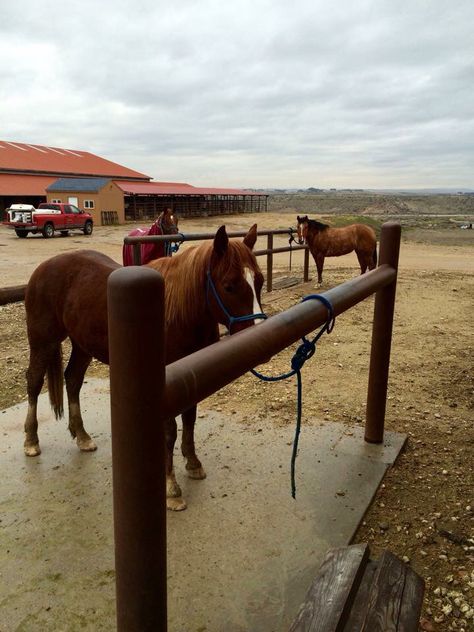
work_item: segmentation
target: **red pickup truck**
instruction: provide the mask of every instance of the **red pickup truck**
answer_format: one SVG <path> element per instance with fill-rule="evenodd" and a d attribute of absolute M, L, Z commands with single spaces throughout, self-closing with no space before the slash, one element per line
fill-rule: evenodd
<path fill-rule="evenodd" d="M 13 204 L 7 209 L 8 221 L 3 222 L 3 224 L 15 230 L 16 235 L 21 238 L 26 238 L 29 233 L 35 234 L 41 232 L 44 238 L 51 238 L 55 231 L 59 231 L 64 236 L 68 235 L 69 230 L 76 229 L 82 230 L 85 235 L 91 235 L 93 228 L 93 219 L 91 214 L 81 210 L 72 204 L 60 203 L 41 203 L 36 210 L 32 205 L 22 204 Z"/>

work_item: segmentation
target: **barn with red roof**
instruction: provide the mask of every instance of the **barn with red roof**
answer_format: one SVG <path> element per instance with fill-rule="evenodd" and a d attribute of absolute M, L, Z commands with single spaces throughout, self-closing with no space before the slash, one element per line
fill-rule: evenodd
<path fill-rule="evenodd" d="M 151 177 L 88 152 L 49 146 L 5 141 L 0 141 L 0 215 L 13 203 L 28 203 L 36 206 L 42 202 L 60 201 L 72 204 L 91 213 L 97 225 L 109 224 L 155 218 L 163 209 L 169 207 L 179 216 L 204 215 L 267 211 L 267 195 L 257 192 L 238 189 L 196 187 L 185 183 L 152 181 Z"/>

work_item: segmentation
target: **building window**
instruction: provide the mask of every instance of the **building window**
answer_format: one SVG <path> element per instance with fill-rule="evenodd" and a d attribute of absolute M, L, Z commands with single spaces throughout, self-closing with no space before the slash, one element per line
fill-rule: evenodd
<path fill-rule="evenodd" d="M 93 209 L 94 207 L 94 201 L 92 200 L 85 200 L 84 203 L 84 208 L 87 209 Z"/>
<path fill-rule="evenodd" d="M 52 198 L 51 203 L 61 203 L 61 199 L 53 199 Z"/>

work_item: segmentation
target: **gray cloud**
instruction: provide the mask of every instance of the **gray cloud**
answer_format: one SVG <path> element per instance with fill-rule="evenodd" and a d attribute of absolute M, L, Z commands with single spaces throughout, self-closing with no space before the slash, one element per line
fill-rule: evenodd
<path fill-rule="evenodd" d="M 388 0 L 328 3 L 317 0 L 299 0 L 295 3 L 204 0 L 198 3 L 181 0 L 175 7 L 163 2 L 121 0 L 98 3 L 88 0 L 66 2 L 19 0 L 2 7 L 0 62 L 0 111 L 3 138 L 89 150 L 160 179 L 189 181 L 195 184 L 223 186 L 472 186 L 474 99 L 472 88 L 474 65 L 472 30 L 474 7 L 470 0 L 451 1 L 439 0 L 394 3 Z"/>

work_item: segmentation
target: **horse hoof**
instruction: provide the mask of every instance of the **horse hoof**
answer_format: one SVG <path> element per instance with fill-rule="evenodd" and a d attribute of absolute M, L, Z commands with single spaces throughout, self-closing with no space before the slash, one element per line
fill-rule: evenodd
<path fill-rule="evenodd" d="M 37 456 L 41 454 L 41 450 L 39 444 L 35 444 L 33 445 L 25 445 L 24 448 L 24 452 L 26 456 L 28 456 L 32 457 Z"/>
<path fill-rule="evenodd" d="M 167 498 L 166 503 L 167 501 L 167 509 L 173 511 L 182 511 L 186 509 L 187 507 L 186 503 L 182 497 L 174 498 Z"/>
<path fill-rule="evenodd" d="M 168 479 L 166 485 L 166 492 L 167 498 L 176 498 L 181 496 L 182 492 L 176 480 L 172 479 Z"/>
<path fill-rule="evenodd" d="M 207 475 L 203 468 L 204 467 L 198 467 L 200 468 L 190 469 L 187 470 L 187 474 L 189 478 L 194 479 L 200 480 L 205 479 Z"/>
<path fill-rule="evenodd" d="M 97 450 L 97 446 L 93 440 L 89 438 L 90 439 L 82 440 L 77 439 L 77 444 L 80 450 L 86 452 L 91 452 Z"/>

